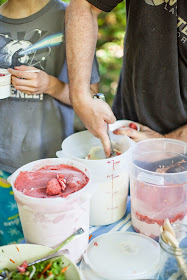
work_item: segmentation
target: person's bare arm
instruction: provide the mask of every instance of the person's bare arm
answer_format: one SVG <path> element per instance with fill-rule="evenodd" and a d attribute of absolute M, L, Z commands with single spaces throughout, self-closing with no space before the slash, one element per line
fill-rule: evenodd
<path fill-rule="evenodd" d="M 101 11 L 90 4 L 85 0 L 71 0 L 71 1 L 66 11 L 66 47 L 68 71 L 70 90 L 70 97 L 74 110 L 90 132 L 96 136 L 99 137 L 104 147 L 106 155 L 110 156 L 110 142 L 106 130 L 106 122 L 111 123 L 115 122 L 115 118 L 108 104 L 98 99 L 93 99 L 89 89 L 92 65 L 97 39 L 98 26 L 97 21 L 97 16 Z"/>
<path fill-rule="evenodd" d="M 12 75 L 12 83 L 16 89 L 30 95 L 44 93 L 49 95 L 65 104 L 70 105 L 71 105 L 70 99 L 69 96 L 69 86 L 68 84 L 61 81 L 57 78 L 53 76 L 49 75 L 45 72 L 41 70 L 40 71 L 35 73 L 33 72 L 26 72 L 24 71 L 35 70 L 39 70 L 35 68 L 28 66 L 18 66 L 20 67 L 15 67 L 15 69 L 9 69 L 9 71 Z M 92 95 L 93 95 L 98 92 L 98 84 L 93 84 L 91 85 L 90 86 L 90 91 Z"/>
<path fill-rule="evenodd" d="M 187 142 L 187 124 L 165 135 L 166 138 L 170 138 L 180 140 L 186 142 Z"/>

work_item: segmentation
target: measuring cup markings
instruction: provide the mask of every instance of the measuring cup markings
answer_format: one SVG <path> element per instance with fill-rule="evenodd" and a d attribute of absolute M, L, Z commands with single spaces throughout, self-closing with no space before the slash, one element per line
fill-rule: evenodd
<path fill-rule="evenodd" d="M 112 163 L 113 165 L 112 167 L 114 172 L 115 169 L 115 166 L 121 162 L 119 161 L 111 160 L 107 162 L 108 164 Z"/>
<path fill-rule="evenodd" d="M 113 221 L 113 210 L 118 209 L 118 206 L 114 207 L 114 194 L 120 193 L 118 192 L 114 192 L 114 179 L 119 177 L 119 175 L 114 176 L 113 172 L 111 175 L 107 175 L 107 178 L 111 178 L 112 188 L 112 206 L 107 208 L 107 210 L 111 210 L 111 218 Z M 107 163 L 107 164 L 111 164 L 112 162 L 112 168 L 114 172 L 116 168 L 116 166 L 120 163 L 119 159 L 118 161 L 116 161 L 112 159 L 113 160 L 109 160 Z"/>
<path fill-rule="evenodd" d="M 108 178 L 112 177 L 112 180 L 119 177 L 119 175 L 114 176 L 114 174 L 110 174 L 112 175 L 107 175 L 107 179 Z"/>
<path fill-rule="evenodd" d="M 114 185 L 114 180 L 117 178 L 119 178 L 119 175 L 114 176 L 113 172 L 111 175 L 107 175 L 107 178 L 111 178 L 112 190 L 112 192 L 107 192 L 105 193 L 112 194 L 112 203 L 111 207 L 106 207 L 108 208 L 106 209 L 111 211 L 111 217 L 113 220 L 113 210 L 118 209 L 118 206 L 114 206 L 114 195 L 120 192 L 118 191 L 114 191 L 115 186 Z"/>
<path fill-rule="evenodd" d="M 116 207 L 108 207 L 107 210 L 113 210 L 118 209 L 117 205 Z"/>

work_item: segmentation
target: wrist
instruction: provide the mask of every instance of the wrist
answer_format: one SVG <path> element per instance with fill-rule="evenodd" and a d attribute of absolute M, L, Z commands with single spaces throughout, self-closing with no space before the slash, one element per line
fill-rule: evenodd
<path fill-rule="evenodd" d="M 45 82 L 46 86 L 46 88 L 45 93 L 49 95 L 53 96 L 55 92 L 55 80 L 56 78 L 50 75 L 46 74 L 47 75 L 46 78 Z"/>
<path fill-rule="evenodd" d="M 93 98 L 91 93 L 90 88 L 87 90 L 76 89 L 75 91 L 70 90 L 70 99 L 73 106 L 73 107 L 77 107 L 85 105 L 91 103 Z"/>

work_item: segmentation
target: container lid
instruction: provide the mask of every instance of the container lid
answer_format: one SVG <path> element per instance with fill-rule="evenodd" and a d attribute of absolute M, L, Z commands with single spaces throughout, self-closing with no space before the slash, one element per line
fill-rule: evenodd
<path fill-rule="evenodd" d="M 84 256 L 84 260 L 85 262 L 95 274 L 105 279 L 115 280 L 130 279 L 145 279 L 145 277 L 151 279 L 158 271 L 159 262 L 160 258 L 160 247 L 158 243 L 150 238 L 137 233 L 117 232 L 115 233 L 109 233 L 101 235 L 96 238 L 92 240 L 88 247 L 87 251 Z M 96 277 L 95 279 L 101 279 Z"/>

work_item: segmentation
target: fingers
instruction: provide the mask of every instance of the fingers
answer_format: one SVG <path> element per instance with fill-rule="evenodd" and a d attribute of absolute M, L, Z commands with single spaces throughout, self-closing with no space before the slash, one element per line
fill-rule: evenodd
<path fill-rule="evenodd" d="M 11 69 L 9 67 L 8 71 L 9 73 L 18 78 L 24 79 L 27 80 L 33 80 L 37 78 L 38 77 L 38 73 L 34 73 L 26 72 L 22 70 L 19 70 Z"/>
<path fill-rule="evenodd" d="M 109 157 L 111 153 L 110 141 L 108 136 L 107 131 L 106 122 L 102 120 L 101 120 L 99 124 L 94 127 L 92 126 L 86 126 L 87 128 L 90 132 L 91 133 L 96 137 L 99 138 L 103 146 L 103 147 L 106 157 Z"/>
<path fill-rule="evenodd" d="M 14 69 L 24 71 L 34 70 L 38 70 L 39 69 L 31 66 L 22 65 L 20 66 L 15 66 Z"/>
<path fill-rule="evenodd" d="M 111 124 L 113 124 L 116 120 L 116 118 L 113 113 L 111 109 L 110 110 L 106 116 L 105 119 L 106 123 Z"/>
<path fill-rule="evenodd" d="M 126 127 L 124 128 L 119 128 L 114 130 L 113 133 L 117 135 L 129 135 L 127 136 L 131 135 L 135 135 L 133 133 L 135 132 L 136 135 L 137 130 L 130 128 Z"/>
<path fill-rule="evenodd" d="M 26 94 L 38 94 L 41 92 L 35 91 L 37 90 L 33 87 L 19 86 L 14 86 L 16 89 L 20 91 L 25 93 Z"/>
<path fill-rule="evenodd" d="M 128 128 L 119 128 L 113 131 L 114 134 L 121 135 L 125 135 L 131 138 L 136 142 L 138 142 L 146 139 L 153 138 L 160 138 L 160 134 L 156 132 L 145 126 L 141 125 L 140 131 L 134 130 L 136 129 Z"/>
<path fill-rule="evenodd" d="M 12 83 L 14 87 L 18 90 L 22 91 L 26 93 L 26 92 L 35 93 L 33 92 L 37 91 L 38 87 L 38 81 L 37 79 L 33 80 L 20 79 L 15 77 L 16 76 L 12 76 Z"/>
<path fill-rule="evenodd" d="M 28 78 L 20 78 L 16 76 L 12 76 L 12 82 L 14 85 L 25 86 L 30 85 L 34 85 L 34 82 L 36 79 L 34 76 L 31 80 L 31 76 L 28 80 Z M 27 74 L 29 74 L 28 72 Z"/>
<path fill-rule="evenodd" d="M 107 131 L 106 123 L 113 123 L 117 120 L 116 119 L 109 105 L 105 102 L 103 100 L 90 98 L 86 98 L 79 100 L 79 103 L 74 103 L 74 109 L 75 111 L 86 127 L 93 135 L 99 138 L 103 146 L 106 156 L 107 157 L 109 157 L 111 153 L 110 141 L 108 136 Z"/>
<path fill-rule="evenodd" d="M 115 122 L 116 120 L 116 119 L 109 105 L 105 102 L 101 100 L 96 100 L 101 104 L 99 117 L 100 119 L 100 123 L 102 123 L 103 121 L 102 128 L 103 129 L 98 129 L 97 132 L 97 137 L 101 139 L 100 140 L 103 146 L 105 153 L 106 157 L 109 157 L 111 154 L 111 146 L 109 138 L 107 132 L 107 126 L 109 123 L 111 124 Z"/>
<path fill-rule="evenodd" d="M 119 128 L 113 131 L 113 133 L 117 135 L 125 135 L 131 138 L 136 141 L 140 141 L 139 140 L 141 137 L 141 132 L 138 131 L 134 129 L 130 128 Z"/>
<path fill-rule="evenodd" d="M 102 134 L 98 135 L 100 139 L 104 149 L 106 157 L 109 157 L 111 154 L 111 149 L 110 142 L 106 129 Z"/>
<path fill-rule="evenodd" d="M 113 113 L 110 107 L 105 101 L 98 99 L 93 99 L 93 103 L 94 101 L 97 107 L 100 111 L 100 116 L 104 115 L 103 116 L 103 118 L 105 122 L 111 124 L 115 122 L 116 120 L 116 118 Z"/>

